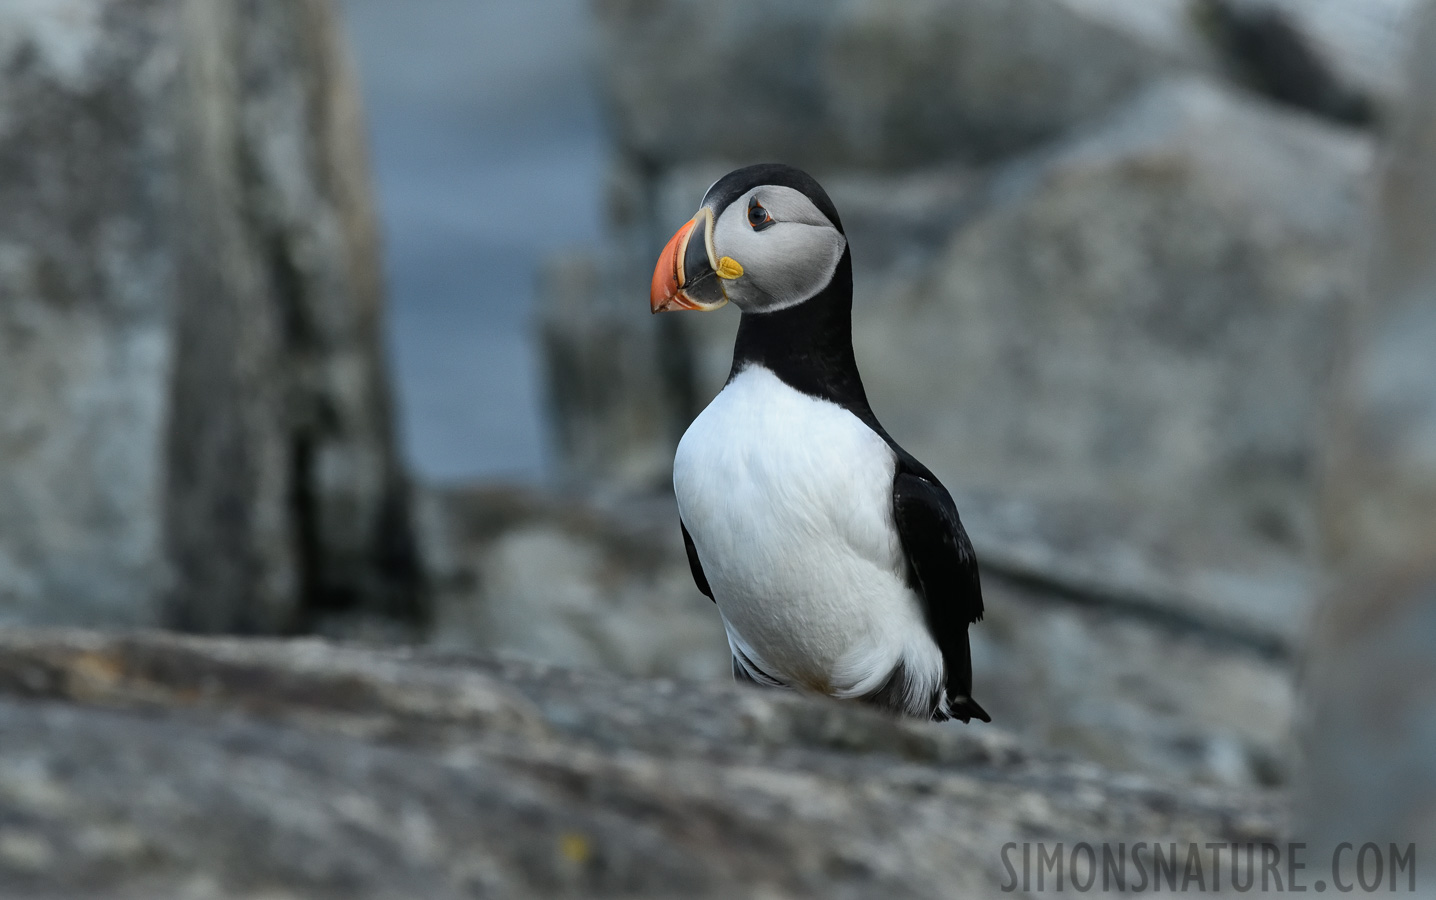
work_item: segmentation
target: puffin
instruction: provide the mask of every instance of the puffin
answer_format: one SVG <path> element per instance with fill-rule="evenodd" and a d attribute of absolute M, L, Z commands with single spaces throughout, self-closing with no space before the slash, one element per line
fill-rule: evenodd
<path fill-rule="evenodd" d="M 760 164 L 734 170 L 708 188 L 696 213 L 665 245 L 654 268 L 650 296 L 651 312 L 714 310 L 730 302 L 741 311 L 730 374 L 723 388 L 686 429 L 674 455 L 673 480 L 683 540 L 696 587 L 716 604 L 725 630 L 736 681 L 865 702 L 895 713 L 932 721 L 992 719 L 973 697 L 969 628 L 984 612 L 976 555 L 949 492 L 931 471 L 898 444 L 879 423 L 867 399 L 852 346 L 853 269 L 849 245 L 835 205 L 814 178 L 787 164 Z"/>

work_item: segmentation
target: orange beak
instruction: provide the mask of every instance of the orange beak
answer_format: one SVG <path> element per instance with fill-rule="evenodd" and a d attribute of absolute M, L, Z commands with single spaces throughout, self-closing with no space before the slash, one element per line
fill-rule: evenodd
<path fill-rule="evenodd" d="M 704 207 L 667 242 L 656 265 L 650 286 L 650 308 L 655 313 L 672 310 L 690 310 L 705 311 L 719 308 L 728 302 L 722 279 L 739 277 L 742 270 L 735 261 L 727 260 L 720 276 L 711 259 L 713 215 Z"/>
<path fill-rule="evenodd" d="M 684 281 L 683 262 L 689 239 L 697 223 L 696 218 L 690 220 L 681 227 L 666 244 L 658 260 L 652 278 L 650 290 L 651 311 L 655 313 L 677 309 L 698 310 L 703 308 L 694 302 L 683 293 L 682 288 Z"/>

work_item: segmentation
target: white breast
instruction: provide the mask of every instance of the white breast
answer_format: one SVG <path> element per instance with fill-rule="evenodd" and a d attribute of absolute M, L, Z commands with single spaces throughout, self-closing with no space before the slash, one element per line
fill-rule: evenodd
<path fill-rule="evenodd" d="M 767 673 L 786 683 L 844 697 L 860 696 L 879 688 L 897 663 L 905 662 L 915 696 L 936 689 L 942 678 L 942 658 L 926 627 L 919 598 L 905 583 L 902 550 L 892 519 L 893 452 L 883 439 L 841 406 L 798 392 L 761 366 L 750 366 L 733 379 L 692 424 L 680 442 L 675 460 L 674 485 L 682 519 L 689 531 L 733 645 Z"/>

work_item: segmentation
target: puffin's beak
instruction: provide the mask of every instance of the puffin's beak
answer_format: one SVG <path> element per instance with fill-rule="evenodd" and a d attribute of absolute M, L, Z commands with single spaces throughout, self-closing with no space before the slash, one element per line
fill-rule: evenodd
<path fill-rule="evenodd" d="M 713 216 L 706 206 L 692 219 L 681 227 L 666 244 L 657 262 L 651 283 L 650 294 L 651 311 L 655 313 L 677 309 L 707 311 L 721 307 L 727 300 L 711 258 Z"/>

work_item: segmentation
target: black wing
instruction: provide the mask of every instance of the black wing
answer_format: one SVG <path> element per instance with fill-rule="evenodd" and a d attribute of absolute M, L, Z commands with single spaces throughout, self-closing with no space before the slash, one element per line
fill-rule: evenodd
<path fill-rule="evenodd" d="M 711 600 L 714 600 L 712 591 L 702 567 L 693 541 L 684 523 L 679 519 L 686 552 L 692 576 L 699 590 Z"/>
<path fill-rule="evenodd" d="M 908 563 L 908 582 L 923 599 L 929 627 L 943 655 L 947 676 L 946 691 L 955 716 L 965 721 L 971 716 L 990 722 L 990 716 L 971 698 L 972 676 L 967 626 L 982 619 L 983 603 L 975 551 L 961 523 L 954 501 L 938 480 L 913 460 L 901 459 L 893 486 L 894 518 Z"/>

